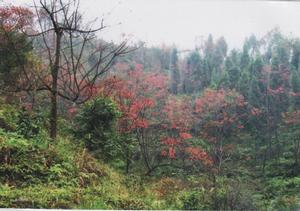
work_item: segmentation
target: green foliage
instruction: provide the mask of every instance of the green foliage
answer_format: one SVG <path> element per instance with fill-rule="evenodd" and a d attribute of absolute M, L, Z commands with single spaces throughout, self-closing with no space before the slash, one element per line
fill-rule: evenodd
<path fill-rule="evenodd" d="M 74 168 L 70 167 L 63 162 L 61 157 L 57 155 L 56 150 L 52 148 L 48 149 L 42 145 L 38 144 L 38 140 L 31 140 L 25 139 L 21 136 L 15 133 L 6 133 L 0 130 L 0 149 L 1 153 L 0 164 L 1 162 L 0 171 L 2 176 L 0 179 L 3 182 L 7 184 L 13 184 L 25 186 L 32 184 L 40 184 L 46 182 L 59 182 L 59 178 L 60 174 L 57 171 L 57 167 L 61 167 L 61 170 L 65 171 L 66 175 L 71 174 Z"/>
<path fill-rule="evenodd" d="M 199 189 L 197 190 L 192 190 L 185 193 L 182 198 L 183 204 L 182 209 L 187 210 L 203 210 L 210 209 L 209 199 L 207 194 L 205 194 L 205 189 Z"/>
<path fill-rule="evenodd" d="M 177 94 L 179 90 L 178 89 L 178 85 L 180 82 L 180 72 L 178 66 L 178 53 L 176 48 L 175 47 L 172 51 L 171 55 L 170 64 L 171 82 L 171 92 L 175 94 Z"/>
<path fill-rule="evenodd" d="M 290 80 L 292 91 L 295 93 L 299 93 L 300 91 L 300 77 L 299 72 L 294 70 L 295 71 L 292 71 Z M 300 107 L 300 97 L 298 96 L 293 96 L 295 97 L 291 97 L 291 104 L 294 109 L 299 109 Z"/>
<path fill-rule="evenodd" d="M 183 193 L 182 198 L 182 209 L 189 210 L 257 210 L 252 197 L 249 190 L 244 187 L 239 181 L 235 181 L 228 179 L 224 177 L 218 177 L 215 182 L 206 179 L 206 183 L 198 184 L 193 188 Z"/>
<path fill-rule="evenodd" d="M 66 209 L 74 207 L 75 204 L 78 197 L 78 189 L 72 187 L 68 187 L 58 188 L 54 186 L 47 186 L 41 185 L 31 186 L 23 188 L 18 188 L 10 187 L 6 185 L 0 185 L 0 207 L 5 208 L 9 207 L 12 208 L 57 208 Z"/>
<path fill-rule="evenodd" d="M 284 210 L 296 210 L 300 205 L 300 198 L 299 189 L 300 179 L 299 177 L 287 178 L 279 177 L 275 177 L 270 179 L 266 182 L 266 185 L 264 191 L 265 192 L 264 197 L 260 200 L 265 202 L 265 206 L 269 208 L 269 209 Z"/>
<path fill-rule="evenodd" d="M 281 177 L 275 177 L 273 178 L 268 180 L 266 184 L 266 191 L 270 197 L 278 196 L 283 195 L 295 195 L 293 196 L 299 195 L 300 183 L 300 177 L 285 178 Z"/>
<path fill-rule="evenodd" d="M 17 123 L 16 122 L 17 116 L 17 112 L 16 108 L 10 105 L 6 104 L 5 105 L 2 101 L 1 103 L 1 98 L 0 101 L 0 128 L 1 128 L 7 131 L 14 131 L 16 127 Z"/>
<path fill-rule="evenodd" d="M 26 138 L 33 138 L 40 134 L 41 131 L 45 121 L 44 122 L 44 118 L 38 113 L 29 112 L 24 109 L 22 109 L 22 110 L 18 112 L 17 119 L 17 123 L 16 132 L 22 135 Z"/>
<path fill-rule="evenodd" d="M 2 90 L 10 89 L 14 89 L 16 85 L 18 77 L 20 76 L 22 72 L 21 70 L 26 66 L 28 58 L 28 53 L 32 50 L 32 46 L 30 42 L 28 42 L 28 38 L 26 35 L 14 31 L 10 32 L 6 32 L 2 29 L 0 29 L 0 37 L 1 41 L 0 50 L 0 86 Z"/>
<path fill-rule="evenodd" d="M 225 107 L 233 103 L 234 98 L 226 98 L 224 105 L 211 109 L 207 116 L 197 119 L 189 132 L 194 137 L 182 142 L 182 149 L 188 144 L 222 155 L 213 157 L 215 164 L 220 160 L 219 171 L 189 157 L 187 153 L 176 148 L 176 155 L 181 159 L 167 160 L 161 152 L 160 134 L 153 134 L 154 144 L 146 139 L 138 140 L 134 133 L 118 134 L 115 126 L 120 113 L 115 102 L 109 98 L 99 97 L 83 105 L 75 119 L 68 114 L 61 118 L 58 125 L 60 137 L 54 143 L 43 133 L 47 127 L 41 112 L 28 112 L 0 102 L 0 207 L 39 208 L 134 209 L 235 210 L 288 210 L 300 208 L 299 183 L 299 123 L 297 118 L 283 119 L 283 113 L 290 111 L 296 115 L 300 105 L 300 86 L 299 63 L 300 48 L 299 39 L 291 40 L 275 30 L 268 34 L 262 42 L 253 35 L 246 39 L 242 51 L 233 50 L 227 56 L 227 45 L 223 37 L 215 42 L 211 34 L 200 50 L 196 49 L 184 61 L 175 48 L 155 49 L 140 48 L 135 55 L 122 60 L 125 64 L 117 64 L 125 69 L 133 67 L 135 63 L 143 63 L 147 71 L 165 71 L 157 68 L 169 69 L 171 83 L 170 92 L 177 97 L 183 93 L 193 98 L 209 86 L 215 89 L 223 88 L 225 94 L 230 88 L 238 91 L 247 102 L 245 112 L 233 105 L 228 111 Z M 20 74 L 22 66 L 30 65 L 31 47 L 22 34 L 14 33 L 11 38 L 19 43 L 20 58 L 13 54 L 12 46 L 4 42 L 0 49 L 0 87 L 13 88 Z M 149 157 L 150 166 L 154 166 L 152 178 L 144 176 L 142 162 L 143 154 Z M 142 131 L 151 133 L 155 127 L 165 130 L 161 116 L 149 123 L 148 128 Z M 225 121 L 224 111 L 233 116 L 242 116 L 240 128 L 230 135 L 232 130 L 239 122 L 232 117 L 232 126 Z M 208 118 L 213 118 L 212 124 L 223 124 L 222 128 L 212 129 L 203 126 Z M 221 142 L 205 137 L 210 134 L 219 134 Z M 70 125 L 77 142 L 68 138 L 71 134 L 67 129 Z M 208 106 L 216 101 L 207 96 Z M 123 175 L 119 172 L 125 167 L 127 176 Z M 42 103 L 37 98 L 37 107 L 43 107 Z M 64 106 L 59 106 L 60 112 L 64 112 Z M 214 144 L 221 147 L 213 151 Z M 198 118 L 193 113 L 190 118 Z M 44 95 L 35 95 L 39 98 Z"/>
<path fill-rule="evenodd" d="M 121 115 L 115 103 L 111 99 L 99 97 L 95 99 L 90 101 L 83 106 L 80 110 L 78 114 L 75 118 L 75 125 L 74 130 L 75 137 L 84 141 L 86 147 L 98 157 L 109 159 L 113 158 L 117 151 L 118 147 L 117 140 L 117 136 L 115 132 L 115 125 L 117 118 Z"/>
<path fill-rule="evenodd" d="M 142 200 L 128 193 L 128 188 L 123 183 L 124 178 L 116 172 L 90 155 L 86 149 L 79 145 L 75 145 L 66 139 L 58 139 L 56 143 L 51 143 L 51 140 L 43 140 L 27 139 L 16 133 L 7 133 L 0 129 L 0 183 L 0 207 L 25 208 L 74 208 L 123 209 L 145 209 L 146 207 Z"/>

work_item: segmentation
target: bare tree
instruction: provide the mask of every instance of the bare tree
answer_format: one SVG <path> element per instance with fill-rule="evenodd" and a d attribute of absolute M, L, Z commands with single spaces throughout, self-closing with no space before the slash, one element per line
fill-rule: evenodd
<path fill-rule="evenodd" d="M 96 33 L 106 28 L 103 24 L 103 19 L 99 28 L 93 29 L 91 25 L 97 21 L 83 24 L 81 15 L 79 12 L 79 0 L 39 0 L 38 3 L 34 1 L 34 7 L 37 15 L 38 33 L 31 35 L 39 40 L 40 47 L 38 52 L 46 63 L 42 71 L 39 72 L 36 77 L 41 81 L 42 89 L 49 91 L 51 98 L 50 129 L 50 138 L 55 139 L 57 135 L 57 99 L 60 97 L 78 104 L 83 103 L 91 97 L 100 77 L 110 69 L 116 58 L 133 50 L 128 47 L 126 40 L 117 45 L 103 41 L 96 40 Z"/>

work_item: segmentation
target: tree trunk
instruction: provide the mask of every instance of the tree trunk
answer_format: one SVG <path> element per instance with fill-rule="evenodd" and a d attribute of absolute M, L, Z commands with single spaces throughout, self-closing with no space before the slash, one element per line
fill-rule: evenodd
<path fill-rule="evenodd" d="M 129 147 L 127 147 L 126 152 L 126 174 L 130 173 L 129 172 L 130 165 L 131 161 L 131 157 L 130 159 L 131 155 L 130 157 Z"/>
<path fill-rule="evenodd" d="M 140 129 L 137 129 L 137 137 L 139 144 L 143 159 L 144 159 L 144 162 L 146 166 L 148 172 L 153 170 L 151 169 L 153 168 L 151 168 L 149 160 L 147 154 L 147 149 L 146 149 L 143 135 L 143 131 L 140 131 Z"/>
<path fill-rule="evenodd" d="M 299 157 L 298 159 L 300 148 L 300 142 L 297 138 L 297 140 L 294 140 L 294 158 L 295 166 L 298 167 L 299 163 Z"/>
<path fill-rule="evenodd" d="M 54 140 L 56 139 L 57 135 L 57 86 L 58 76 L 60 61 L 61 48 L 61 44 L 62 32 L 58 30 L 58 31 L 54 32 L 56 33 L 56 47 L 55 58 L 55 62 L 51 69 L 52 80 L 51 93 L 51 104 L 50 123 L 50 137 Z"/>
<path fill-rule="evenodd" d="M 51 114 L 50 121 L 50 135 L 51 139 L 55 140 L 57 136 L 57 97 L 56 93 L 52 92 L 51 95 L 51 111 L 50 116 Z"/>

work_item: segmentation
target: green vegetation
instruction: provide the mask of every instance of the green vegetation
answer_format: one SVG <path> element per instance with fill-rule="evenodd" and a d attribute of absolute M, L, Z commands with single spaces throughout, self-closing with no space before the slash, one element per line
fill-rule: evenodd
<path fill-rule="evenodd" d="M 142 47 L 131 51 L 123 41 L 119 46 L 96 38 L 94 30 L 84 30 L 79 26 L 82 21 L 77 8 L 59 0 L 39 1 L 38 14 L 28 8 L 11 6 L 0 7 L 0 116 L 0 207 L 25 208 L 138 209 L 229 210 L 298 210 L 300 204 L 300 39 L 285 36 L 275 28 L 260 40 L 253 35 L 246 39 L 241 49 L 229 49 L 224 38 L 214 39 L 210 34 L 203 45 L 184 56 L 180 56 L 180 50 L 175 47 L 148 48 Z M 40 32 L 35 36 L 26 36 L 23 31 Z M 30 24 L 36 20 L 38 26 Z"/>
<path fill-rule="evenodd" d="M 73 208 L 96 209 L 204 209 L 221 209 L 240 210 L 259 209 L 289 209 L 298 207 L 300 198 L 299 191 L 300 177 L 292 177 L 288 178 L 280 176 L 262 179 L 247 175 L 247 171 L 243 172 L 246 176 L 238 178 L 218 177 L 213 182 L 210 177 L 204 175 L 186 176 L 179 172 L 172 176 L 163 176 L 156 173 L 156 176 L 146 177 L 140 172 L 125 174 L 119 169 L 111 166 L 96 158 L 86 149 L 84 144 L 67 137 L 61 137 L 55 142 L 47 138 L 45 131 L 41 130 L 38 135 L 31 138 L 26 138 L 21 134 L 22 130 L 11 132 L 0 129 L 0 160 L 1 164 L 0 171 L 0 207 L 37 208 Z M 5 106 L 0 109 L 2 114 L 18 116 L 17 110 L 9 106 Z M 6 124 L 11 125 L 17 124 L 7 117 Z M 85 112 L 92 104 L 88 103 L 80 113 Z M 114 107 L 109 102 L 108 107 Z M 22 127 L 22 123 L 15 128 Z"/>

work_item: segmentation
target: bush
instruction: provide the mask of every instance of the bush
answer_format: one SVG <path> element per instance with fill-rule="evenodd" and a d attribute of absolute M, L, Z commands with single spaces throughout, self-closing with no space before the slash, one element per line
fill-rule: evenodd
<path fill-rule="evenodd" d="M 182 209 L 187 210 L 204 210 L 209 209 L 211 208 L 210 204 L 207 200 L 207 196 L 205 194 L 205 190 L 203 189 L 197 189 L 199 190 L 194 190 L 186 192 L 182 198 L 183 203 L 182 208 Z"/>
<path fill-rule="evenodd" d="M 14 131 L 16 127 L 17 112 L 15 108 L 12 106 L 5 104 L 1 104 L 1 101 L 0 103 L 0 128 L 4 129 L 6 131 Z"/>
<path fill-rule="evenodd" d="M 29 140 L 15 133 L 7 133 L 0 129 L 0 181 L 7 184 L 14 185 L 20 185 L 24 186 L 32 184 L 39 184 L 47 182 L 52 182 L 59 183 L 63 178 L 65 182 L 70 182 L 68 176 L 71 178 L 74 173 L 74 168 L 71 164 L 64 161 L 54 148 L 46 148 L 42 145 L 37 144 L 35 140 Z"/>
<path fill-rule="evenodd" d="M 18 188 L 0 185 L 0 208 L 8 208 L 6 207 L 14 208 L 47 208 L 49 209 L 54 208 L 69 209 L 75 206 L 77 202 L 78 194 L 77 195 L 78 190 L 73 187 L 67 187 L 59 188 L 52 186 L 47 186 L 41 185 L 33 186 L 22 188 Z"/>
<path fill-rule="evenodd" d="M 18 112 L 17 119 L 17 124 L 16 131 L 20 134 L 24 136 L 26 138 L 33 138 L 37 136 L 41 131 L 44 124 L 44 118 L 40 115 L 36 113 L 31 113 L 27 111 L 24 109 L 22 109 L 22 110 Z"/>
<path fill-rule="evenodd" d="M 275 177 L 270 179 L 266 182 L 265 193 L 265 198 L 267 201 L 267 205 L 270 209 L 287 210 L 292 210 L 300 207 L 300 196 L 299 192 L 300 184 L 300 177 L 293 177 L 289 178 L 285 177 Z"/>
<path fill-rule="evenodd" d="M 217 178 L 215 186 L 211 184 L 208 186 L 200 186 L 184 193 L 182 197 L 182 209 L 189 210 L 250 210 L 255 210 L 257 209 L 255 205 L 249 190 L 246 189 L 239 181 L 235 181 L 220 177 L 221 178 Z"/>
<path fill-rule="evenodd" d="M 117 140 L 117 136 L 115 132 L 115 123 L 117 119 L 120 115 L 116 104 L 109 98 L 104 98 L 100 97 L 86 103 L 80 110 L 75 118 L 75 122 L 74 133 L 75 137 L 84 141 L 86 147 L 98 157 L 109 159 L 114 158 L 117 152 L 118 148 Z"/>

